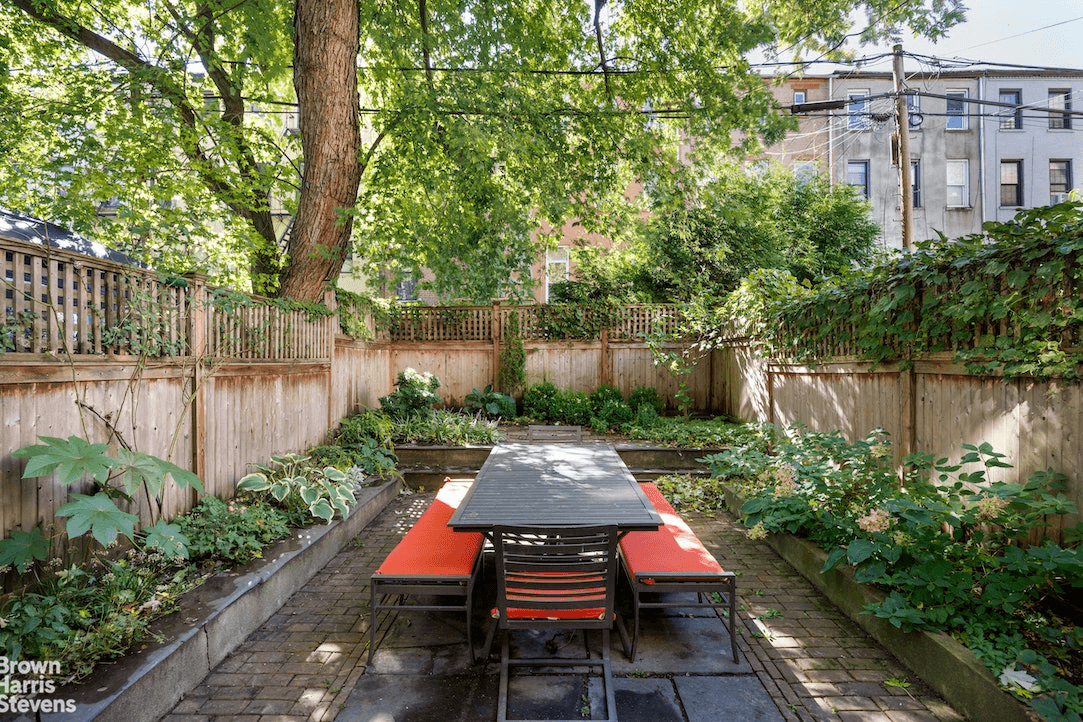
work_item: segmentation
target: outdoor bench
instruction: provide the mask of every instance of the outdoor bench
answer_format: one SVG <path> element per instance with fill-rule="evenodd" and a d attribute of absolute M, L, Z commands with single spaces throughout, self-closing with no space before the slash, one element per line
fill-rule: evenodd
<path fill-rule="evenodd" d="M 728 619 L 721 619 L 730 634 L 733 662 L 739 661 L 735 633 L 736 615 L 736 593 L 735 574 L 724 570 L 652 483 L 642 483 L 641 487 L 663 519 L 663 526 L 656 531 L 629 532 L 620 541 L 621 558 L 634 594 L 634 620 L 630 661 L 635 660 L 642 608 L 707 607 L 728 612 Z M 696 601 L 692 602 L 683 597 L 672 598 L 671 593 L 686 594 L 697 593 Z M 719 594 L 716 602 L 712 594 Z"/>
<path fill-rule="evenodd" d="M 573 442 L 578 443 L 582 441 L 582 426 L 577 426 L 530 425 L 528 428 L 528 441 L 563 442 Z"/>
<path fill-rule="evenodd" d="M 368 659 L 370 665 L 377 645 L 378 611 L 389 610 L 393 614 L 402 609 L 413 611 L 465 611 L 466 635 L 472 662 L 475 658 L 470 622 L 474 588 L 484 540 L 482 533 L 453 531 L 448 521 L 470 487 L 470 482 L 446 480 L 436 498 L 371 576 L 372 616 L 370 622 L 371 638 Z M 406 604 L 406 597 L 415 595 L 436 595 L 442 597 L 462 597 L 462 603 Z"/>

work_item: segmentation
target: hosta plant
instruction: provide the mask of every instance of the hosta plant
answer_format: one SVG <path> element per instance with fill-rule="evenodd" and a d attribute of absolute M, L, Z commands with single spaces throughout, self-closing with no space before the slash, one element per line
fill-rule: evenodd
<path fill-rule="evenodd" d="M 294 513 L 302 511 L 329 524 L 337 511 L 344 517 L 348 515 L 350 507 L 355 504 L 354 482 L 347 473 L 330 466 L 318 468 L 309 464 L 309 457 L 292 453 L 272 457 L 270 465 L 254 464 L 259 471 L 245 476 L 238 483 L 237 492 L 267 492 L 289 512 Z"/>

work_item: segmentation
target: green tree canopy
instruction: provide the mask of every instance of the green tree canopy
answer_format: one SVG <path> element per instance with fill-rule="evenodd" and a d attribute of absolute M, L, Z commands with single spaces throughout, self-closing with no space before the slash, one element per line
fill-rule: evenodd
<path fill-rule="evenodd" d="M 903 28 L 932 36 L 961 18 L 958 0 L 773 0 L 752 4 L 731 0 L 624 1 L 511 0 L 330 3 L 316 0 L 164 0 L 150 4 L 129 0 L 0 0 L 0 98 L 7 121 L 0 130 L 0 202 L 143 251 L 174 272 L 196 262 L 226 281 L 247 273 L 258 289 L 312 298 L 341 265 L 353 232 L 355 258 L 366 271 L 434 269 L 434 289 L 443 295 L 485 299 L 495 294 L 536 256 L 531 231 L 574 218 L 590 229 L 617 236 L 634 212 L 623 195 L 633 177 L 650 185 L 653 202 L 678 205 L 696 170 L 676 162 L 681 138 L 698 138 L 693 163 L 709 162 L 726 149 L 781 139 L 789 121 L 777 115 L 767 86 L 745 57 L 758 48 L 801 54 L 831 52 L 851 30 L 851 18 L 860 10 L 870 18 L 863 33 L 869 40 Z M 117 224 L 103 226 L 94 220 L 97 204 L 117 198 Z M 271 209 L 276 198 L 295 219 L 290 228 L 276 227 Z M 357 56 L 356 90 L 345 62 Z"/>
<path fill-rule="evenodd" d="M 703 185 L 697 203 L 657 213 L 643 228 L 639 236 L 615 253 L 607 254 L 581 249 L 576 253 L 578 279 L 559 292 L 569 300 L 614 300 L 687 301 L 704 297 L 722 298 L 758 268 L 786 269 L 801 281 L 810 281 L 872 259 L 881 229 L 868 218 L 869 203 L 846 184 L 833 187 L 823 175 L 797 175 L 782 166 L 747 170 L 731 162 L 718 170 L 715 179 Z"/>

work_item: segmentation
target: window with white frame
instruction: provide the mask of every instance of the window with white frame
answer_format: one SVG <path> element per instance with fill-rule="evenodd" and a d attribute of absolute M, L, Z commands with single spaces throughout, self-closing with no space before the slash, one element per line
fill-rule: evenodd
<path fill-rule="evenodd" d="M 969 183 L 969 161 L 965 159 L 947 159 L 946 164 L 946 206 L 950 208 L 965 208 L 970 207 Z"/>
<path fill-rule="evenodd" d="M 798 90 L 793 92 L 793 104 L 797 105 L 806 103 L 806 97 L 807 99 L 806 91 L 802 90 Z"/>
<path fill-rule="evenodd" d="M 948 89 L 946 93 L 948 97 L 946 101 L 946 129 L 951 130 L 964 130 L 968 129 L 968 105 L 967 100 L 969 96 L 968 90 L 964 89 Z"/>
<path fill-rule="evenodd" d="M 847 183 L 853 186 L 866 198 L 870 198 L 869 174 L 870 160 L 855 160 L 847 162 Z"/>
<path fill-rule="evenodd" d="M 871 128 L 870 106 L 870 102 L 868 98 L 869 90 L 863 89 L 861 90 L 852 90 L 848 92 L 848 128 L 854 130 L 866 130 Z"/>
<path fill-rule="evenodd" d="M 569 280 L 570 274 L 570 256 L 568 247 L 558 247 L 558 248 L 547 250 L 546 255 L 546 296 L 545 301 L 550 302 L 551 285 Z"/>

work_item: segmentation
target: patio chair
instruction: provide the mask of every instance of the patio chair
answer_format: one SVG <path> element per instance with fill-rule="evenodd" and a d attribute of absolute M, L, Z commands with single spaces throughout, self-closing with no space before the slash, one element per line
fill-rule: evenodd
<path fill-rule="evenodd" d="M 514 527 L 496 526 L 493 535 L 497 582 L 497 600 L 485 645 L 486 660 L 497 628 L 503 631 L 497 720 L 507 721 L 509 677 L 512 667 L 601 667 L 605 690 L 608 719 L 616 720 L 615 694 L 610 663 L 610 631 L 616 622 L 627 652 L 627 635 L 617 621 L 614 600 L 619 565 L 617 553 L 618 532 L 616 526 L 550 527 Z M 552 657 L 510 657 L 510 632 L 523 629 L 602 630 L 601 660 Z"/>

